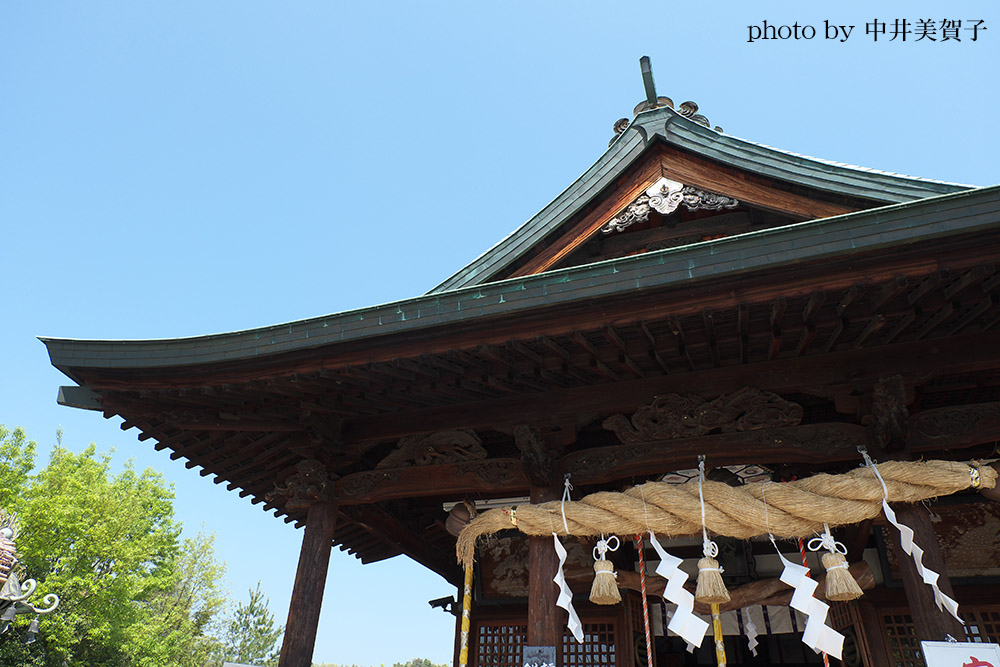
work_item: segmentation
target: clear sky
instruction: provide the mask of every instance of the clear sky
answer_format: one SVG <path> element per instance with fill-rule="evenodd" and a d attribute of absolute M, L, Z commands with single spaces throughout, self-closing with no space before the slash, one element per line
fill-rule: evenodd
<path fill-rule="evenodd" d="M 791 151 L 881 169 L 976 185 L 1000 184 L 997 71 L 1000 66 L 1000 13 L 995 2 L 804 2 L 618 3 L 505 1 L 376 3 L 333 1 L 2 1 L 0 17 L 0 423 L 23 426 L 47 450 L 61 425 L 65 444 L 78 451 L 91 442 L 160 471 L 176 486 L 178 515 L 188 531 L 215 531 L 234 597 L 261 582 L 279 619 L 285 617 L 302 533 L 118 428 L 118 421 L 55 405 L 57 386 L 71 382 L 51 367 L 37 335 L 84 338 L 178 337 L 255 327 L 415 296 L 437 284 L 541 209 L 603 153 L 615 123 L 644 98 L 637 59 L 651 55 L 659 94 L 696 102 L 709 119 L 728 133 Z M 454 621 L 426 601 L 454 592 L 450 585 L 402 557 L 367 567 L 338 551 L 332 561 L 315 660 L 385 665 L 417 656 L 450 662 Z M 748 42 L 749 27 L 766 21 L 771 25 L 812 25 L 815 38 Z M 895 20 L 934 19 L 938 40 L 890 40 Z M 942 40 L 941 19 L 962 19 L 961 42 Z M 856 26 L 846 42 L 825 39 L 825 23 Z M 888 25 L 876 43 L 864 28 L 875 19 Z M 986 28 L 973 43 L 970 28 L 980 18 Z"/>

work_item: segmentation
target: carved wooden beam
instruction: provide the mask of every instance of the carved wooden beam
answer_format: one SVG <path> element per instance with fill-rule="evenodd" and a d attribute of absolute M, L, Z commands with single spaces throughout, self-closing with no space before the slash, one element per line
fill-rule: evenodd
<path fill-rule="evenodd" d="M 660 440 L 578 450 L 564 456 L 553 464 L 556 476 L 572 472 L 574 483 L 598 484 L 636 477 L 658 475 L 683 467 L 693 467 L 699 454 L 705 454 L 716 465 L 792 463 L 806 465 L 859 460 L 858 446 L 870 447 L 869 432 L 864 426 L 842 423 L 824 423 Z M 336 481 L 334 493 L 342 505 L 364 504 L 389 499 L 416 497 L 437 497 L 458 498 L 468 494 L 488 494 L 494 496 L 526 495 L 531 484 L 520 459 L 502 458 L 440 465 L 416 466 L 354 473 Z M 909 452 L 922 453 L 963 448 L 1000 439 L 1000 402 L 942 408 L 919 413 L 910 417 L 906 444 Z"/>
<path fill-rule="evenodd" d="M 406 436 L 399 441 L 395 450 L 382 459 L 377 465 L 376 469 L 389 469 L 412 465 L 420 466 L 486 459 L 487 453 L 480 438 L 473 430 L 465 429 L 461 430 L 442 431 L 426 435 Z"/>
<path fill-rule="evenodd" d="M 908 421 L 907 445 L 911 450 L 920 451 L 939 449 L 960 448 L 1000 439 L 1000 402 L 993 402 L 940 408 L 924 411 L 911 416 Z"/>
<path fill-rule="evenodd" d="M 732 393 L 723 395 L 709 401 L 698 396 L 671 394 L 656 397 L 652 403 L 641 407 L 629 419 L 621 414 L 612 415 L 603 422 L 604 428 L 615 432 L 621 442 L 630 443 L 698 436 L 714 432 L 725 433 L 798 425 L 802 421 L 803 411 L 801 406 L 783 399 L 776 394 L 750 387 L 745 387 Z"/>
<path fill-rule="evenodd" d="M 479 461 L 367 471 L 347 475 L 334 484 L 334 493 L 342 506 L 372 503 L 392 499 L 420 497 L 434 497 L 453 498 L 476 494 L 521 495 L 527 494 L 530 484 L 519 459 L 499 458 Z"/>
<path fill-rule="evenodd" d="M 717 466 L 747 463 L 769 464 L 777 461 L 810 464 L 858 459 L 857 446 L 867 446 L 868 438 L 865 427 L 849 424 L 831 423 L 709 435 L 690 438 L 680 438 L 587 449 L 569 454 L 560 461 L 560 472 L 572 473 L 574 482 L 588 484 L 608 482 L 633 476 L 662 474 L 681 467 L 694 467 L 698 454 L 704 454 Z"/>

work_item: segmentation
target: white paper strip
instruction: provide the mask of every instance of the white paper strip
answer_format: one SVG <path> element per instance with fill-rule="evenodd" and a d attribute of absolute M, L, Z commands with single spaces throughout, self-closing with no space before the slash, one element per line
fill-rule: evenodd
<path fill-rule="evenodd" d="M 957 620 L 964 625 L 964 622 L 959 615 L 957 602 L 942 592 L 937 584 L 939 577 L 938 573 L 923 566 L 922 562 L 923 550 L 914 543 L 914 531 L 904 524 L 898 522 L 895 514 L 888 504 L 888 493 L 886 485 L 874 462 L 866 451 L 859 448 L 866 465 L 873 473 L 880 483 L 883 489 L 883 510 L 888 520 L 899 530 L 902 549 L 913 559 L 916 570 L 926 584 L 932 588 L 935 602 L 940 610 L 946 610 Z"/>
<path fill-rule="evenodd" d="M 556 605 L 564 609 L 568 612 L 567 626 L 578 642 L 582 644 L 584 639 L 581 621 L 572 604 L 572 593 L 566 581 L 563 569 L 567 556 L 567 552 L 561 543 L 557 534 L 553 533 L 555 550 L 559 559 L 557 572 L 553 580 L 559 588 L 559 594 Z"/>
<path fill-rule="evenodd" d="M 960 622 L 965 624 L 958 613 L 958 603 L 941 591 L 937 584 L 939 577 L 938 573 L 922 565 L 923 550 L 914 541 L 914 533 L 911 528 L 897 521 L 896 515 L 885 500 L 883 500 L 883 510 L 888 520 L 899 530 L 901 545 L 904 551 L 912 557 L 917 572 L 921 577 L 924 583 L 931 587 L 934 595 L 935 602 L 940 610 L 945 610 Z"/>
<path fill-rule="evenodd" d="M 750 615 L 749 609 L 743 609 L 738 611 L 744 620 L 744 628 L 748 643 L 748 648 L 755 658 L 757 655 L 757 650 L 758 642 L 757 638 L 759 633 L 756 625 Z"/>
<path fill-rule="evenodd" d="M 649 532 L 651 544 L 658 554 L 660 561 L 655 571 L 656 574 L 667 579 L 667 583 L 663 597 L 678 606 L 668 624 L 667 629 L 675 633 L 691 645 L 700 647 L 708 628 L 708 623 L 694 614 L 694 596 L 683 587 L 689 576 L 678 566 L 684 561 L 667 553 L 659 543 L 652 531 Z"/>
<path fill-rule="evenodd" d="M 829 606 L 812 595 L 819 584 L 809 576 L 809 569 L 786 559 L 779 550 L 778 554 L 784 566 L 780 580 L 795 589 L 790 602 L 791 607 L 802 612 L 807 618 L 801 641 L 817 652 L 824 652 L 837 659 L 841 659 L 844 636 L 825 624 Z"/>

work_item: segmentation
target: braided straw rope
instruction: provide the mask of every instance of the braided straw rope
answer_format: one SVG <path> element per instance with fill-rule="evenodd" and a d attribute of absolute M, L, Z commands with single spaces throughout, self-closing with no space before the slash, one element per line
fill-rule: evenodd
<path fill-rule="evenodd" d="M 696 535 L 702 531 L 697 482 L 678 485 L 660 482 L 649 482 L 620 493 L 599 492 L 562 504 L 558 501 L 491 510 L 471 521 L 459 535 L 456 547 L 459 563 L 471 567 L 477 538 L 513 527 L 528 535 L 543 536 L 555 533 L 583 536 L 606 534 L 629 535 L 649 531 L 668 536 Z M 722 482 L 704 481 L 705 521 L 710 532 L 744 540 L 770 532 L 779 537 L 809 537 L 823 531 L 823 524 L 835 525 L 854 524 L 877 516 L 882 510 L 883 489 L 871 470 L 859 468 L 840 475 L 820 474 L 792 482 L 768 484 L 766 491 L 767 508 L 762 500 L 763 485 L 732 487 Z M 876 466 L 886 483 L 889 501 L 912 503 L 973 488 L 995 488 L 998 472 L 990 466 L 974 468 L 965 463 L 944 461 L 909 462 L 893 461 Z"/>

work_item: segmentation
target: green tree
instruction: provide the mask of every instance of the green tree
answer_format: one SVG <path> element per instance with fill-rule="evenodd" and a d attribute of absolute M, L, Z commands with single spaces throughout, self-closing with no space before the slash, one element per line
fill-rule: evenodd
<path fill-rule="evenodd" d="M 448 667 L 445 665 L 440 665 L 433 663 L 428 659 L 424 658 L 415 658 L 405 663 L 396 663 L 391 667 Z"/>
<path fill-rule="evenodd" d="M 129 463 L 117 476 L 109 477 L 110 457 L 98 454 L 92 445 L 79 455 L 58 447 L 53 450 L 50 462 L 31 482 L 16 508 L 23 527 L 18 543 L 25 569 L 40 580 L 40 592 L 56 592 L 63 598 L 59 613 L 46 620 L 47 651 L 76 664 L 97 666 L 127 664 L 127 658 L 138 654 L 141 647 L 134 645 L 132 626 L 146 620 L 149 600 L 173 584 L 173 564 L 179 556 L 179 526 L 173 522 L 172 494 L 159 475 L 151 470 L 138 474 Z"/>
<path fill-rule="evenodd" d="M 172 566 L 171 587 L 153 592 L 146 603 L 146 618 L 143 623 L 132 625 L 130 643 L 134 652 L 133 664 L 152 667 L 163 665 L 182 667 L 203 667 L 217 651 L 219 643 L 214 630 L 227 599 L 221 585 L 226 566 L 216 560 L 214 550 L 214 535 L 199 534 L 193 539 L 186 539 Z"/>
<path fill-rule="evenodd" d="M 37 643 L 26 647 L 18 640 L 28 619 L 19 619 L 20 627 L 0 638 L 0 665 L 123 667 L 202 667 L 220 644 L 213 631 L 226 599 L 220 588 L 225 567 L 216 562 L 211 537 L 200 536 L 180 542 L 180 526 L 173 521 L 173 494 L 160 475 L 149 469 L 139 474 L 129 463 L 117 474 L 112 474 L 109 456 L 98 454 L 92 445 L 79 455 L 56 446 L 46 467 L 33 475 L 35 447 L 20 430 L 0 432 L 0 502 L 18 515 L 22 528 L 17 543 L 25 574 L 40 581 L 36 601 L 49 591 L 59 595 L 62 603 L 54 613 L 43 618 Z"/>
<path fill-rule="evenodd" d="M 34 467 L 36 443 L 29 440 L 23 430 L 18 428 L 13 431 L 9 431 L 0 424 L 0 508 L 12 509 L 15 502 L 20 496 L 26 486 L 30 472 Z"/>
<path fill-rule="evenodd" d="M 249 602 L 245 605 L 241 602 L 237 607 L 227 627 L 224 639 L 224 646 L 219 662 L 229 661 L 247 664 L 258 664 L 266 666 L 277 665 L 279 647 L 277 643 L 284 630 L 283 626 L 276 626 L 274 615 L 269 609 L 269 599 L 265 598 L 258 581 L 256 589 L 249 591 Z"/>

